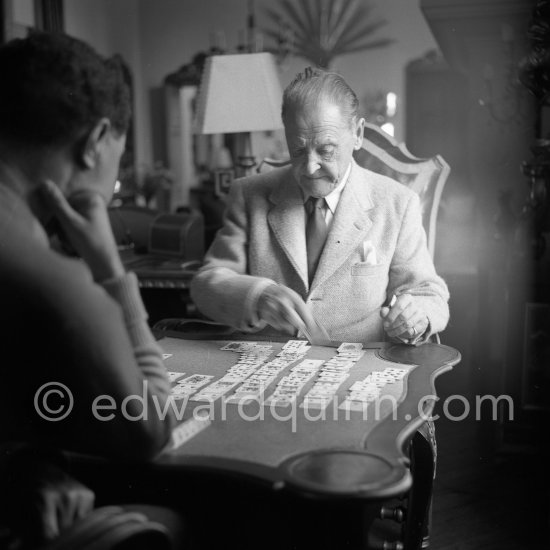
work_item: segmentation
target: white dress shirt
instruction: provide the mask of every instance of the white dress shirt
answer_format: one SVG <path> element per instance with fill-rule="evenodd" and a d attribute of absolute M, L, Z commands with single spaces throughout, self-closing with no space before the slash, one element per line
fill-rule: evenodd
<path fill-rule="evenodd" d="M 328 231 L 330 231 L 335 212 L 344 188 L 349 178 L 351 170 L 351 163 L 350 163 L 341 181 L 335 189 L 325 197 L 326 205 L 324 208 L 325 220 Z M 309 198 L 309 197 L 304 197 L 304 205 Z M 306 218 L 306 225 L 307 223 L 307 216 Z"/>

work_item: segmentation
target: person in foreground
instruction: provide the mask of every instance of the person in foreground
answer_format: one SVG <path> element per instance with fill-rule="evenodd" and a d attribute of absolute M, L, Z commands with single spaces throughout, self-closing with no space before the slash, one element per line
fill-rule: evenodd
<path fill-rule="evenodd" d="M 0 457 L 1 509 L 0 523 L 7 520 L 31 546 L 53 540 L 92 510 L 95 494 L 67 474 L 59 449 L 120 459 L 147 460 L 158 454 L 169 440 L 173 423 L 171 413 L 160 415 L 171 391 L 160 350 L 149 330 L 135 275 L 124 271 L 110 226 L 106 207 L 113 193 L 130 117 L 130 100 L 119 62 L 100 57 L 88 45 L 67 36 L 38 33 L 0 47 L 0 247 L 0 333 L 3 342 L 0 393 L 0 445 L 4 446 Z M 51 248 L 48 229 L 62 237 L 79 257 L 69 257 Z"/>
<path fill-rule="evenodd" d="M 247 331 L 257 331 L 269 326 L 284 333 L 308 335 L 317 324 L 325 327 L 330 340 L 365 343 L 390 338 L 418 345 L 444 329 L 449 318 L 447 286 L 437 274 L 426 245 L 418 195 L 397 182 L 359 167 L 351 154 L 362 146 L 364 119 L 359 117 L 357 96 L 340 75 L 308 68 L 284 90 L 282 116 L 291 162 L 290 166 L 237 180 L 232 183 L 223 225 L 207 253 L 204 265 L 192 282 L 191 296 L 201 312 L 211 319 Z"/>

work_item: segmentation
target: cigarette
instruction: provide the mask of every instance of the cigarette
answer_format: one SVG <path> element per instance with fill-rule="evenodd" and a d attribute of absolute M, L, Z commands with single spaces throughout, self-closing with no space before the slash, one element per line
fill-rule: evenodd
<path fill-rule="evenodd" d="M 392 295 L 392 297 L 388 307 L 391 308 L 394 306 L 397 300 L 397 299 L 396 295 Z"/>

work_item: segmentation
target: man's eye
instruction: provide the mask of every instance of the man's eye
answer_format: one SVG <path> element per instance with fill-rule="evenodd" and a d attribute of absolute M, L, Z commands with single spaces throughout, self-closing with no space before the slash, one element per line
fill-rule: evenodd
<path fill-rule="evenodd" d="M 329 159 L 333 156 L 335 149 L 334 147 L 326 147 L 319 150 L 319 152 L 320 156 L 324 159 Z"/>

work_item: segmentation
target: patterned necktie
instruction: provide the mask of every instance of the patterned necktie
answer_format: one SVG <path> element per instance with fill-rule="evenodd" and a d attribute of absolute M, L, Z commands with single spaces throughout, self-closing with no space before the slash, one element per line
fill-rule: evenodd
<path fill-rule="evenodd" d="M 325 212 L 324 210 L 326 203 L 324 198 L 320 198 L 310 197 L 306 202 L 306 210 L 308 214 L 308 218 L 306 226 L 306 239 L 309 285 L 312 283 L 323 248 L 327 237 L 328 229 L 325 220 Z"/>

